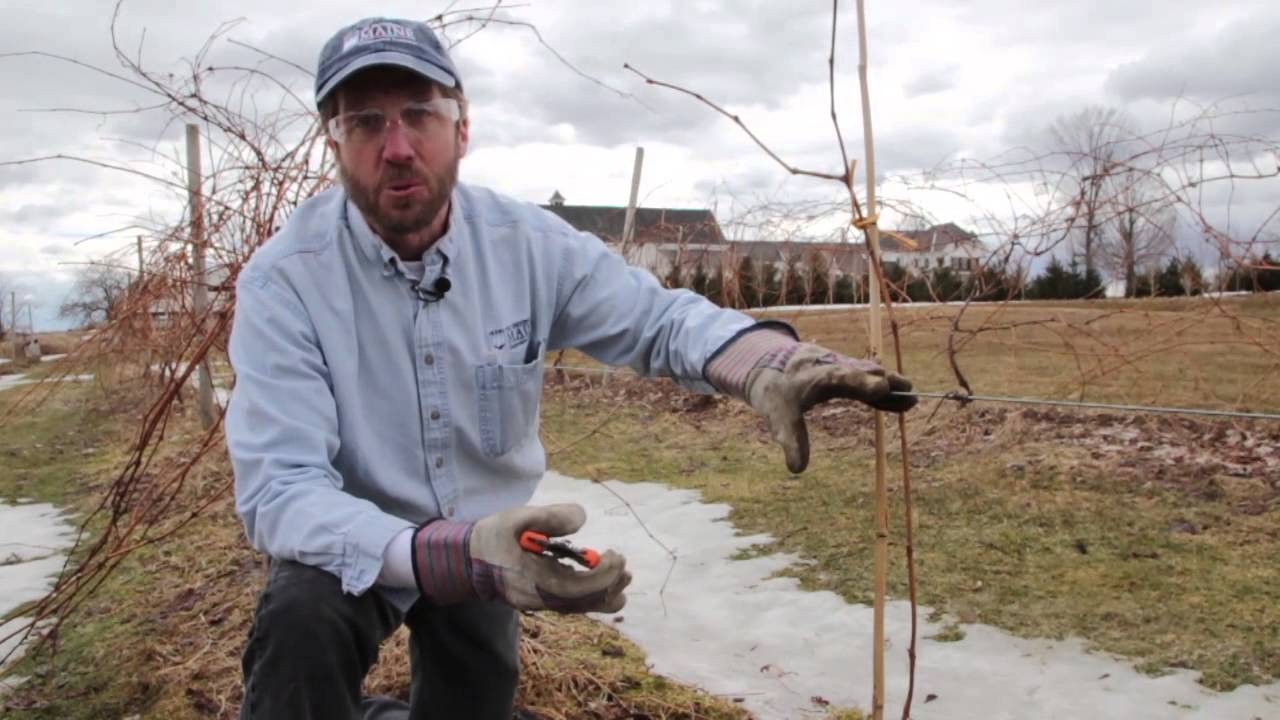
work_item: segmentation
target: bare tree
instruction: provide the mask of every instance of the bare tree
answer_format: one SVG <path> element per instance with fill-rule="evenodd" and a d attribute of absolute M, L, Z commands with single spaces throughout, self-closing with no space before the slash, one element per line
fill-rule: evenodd
<path fill-rule="evenodd" d="M 83 267 L 79 272 L 74 286 L 59 310 L 60 317 L 74 319 L 85 326 L 101 322 L 108 323 L 115 319 L 130 285 L 130 279 L 127 273 L 114 267 L 97 264 L 92 264 Z"/>
<path fill-rule="evenodd" d="M 1176 212 L 1169 199 L 1167 191 L 1156 175 L 1131 168 L 1127 168 L 1110 176 L 1105 196 L 1110 206 L 1108 213 L 1109 218 L 1101 235 L 1100 259 L 1105 269 L 1114 277 L 1124 277 L 1125 297 L 1132 297 L 1135 293 L 1139 268 L 1159 263 L 1173 247 L 1173 228 L 1176 221 Z"/>
<path fill-rule="evenodd" d="M 1067 188 L 1073 193 L 1071 225 L 1082 230 L 1083 255 L 1086 273 L 1095 269 L 1095 248 L 1099 246 L 1104 224 L 1103 219 L 1109 199 L 1107 191 L 1108 179 L 1117 168 L 1117 157 L 1120 151 L 1119 144 L 1133 135 L 1130 120 L 1118 110 L 1094 106 L 1089 106 L 1074 114 L 1059 117 L 1049 129 L 1057 150 L 1070 164 L 1066 172 Z"/>

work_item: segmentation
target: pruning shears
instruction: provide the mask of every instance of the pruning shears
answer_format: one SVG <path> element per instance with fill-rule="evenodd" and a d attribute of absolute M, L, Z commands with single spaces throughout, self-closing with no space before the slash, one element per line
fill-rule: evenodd
<path fill-rule="evenodd" d="M 593 569 L 599 564 L 600 556 L 596 550 L 589 548 L 578 547 L 566 541 L 558 539 L 550 539 L 547 535 L 531 530 L 526 530 L 520 535 L 519 543 L 522 549 L 528 552 L 554 558 L 571 560 L 589 569 Z"/>

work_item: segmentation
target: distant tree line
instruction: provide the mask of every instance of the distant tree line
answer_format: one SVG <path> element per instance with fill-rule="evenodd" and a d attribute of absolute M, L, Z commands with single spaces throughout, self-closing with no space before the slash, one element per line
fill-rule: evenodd
<path fill-rule="evenodd" d="M 1262 292 L 1280 291 L 1280 258 L 1274 258 L 1268 251 L 1258 263 L 1239 264 L 1223 277 L 1221 284 L 1221 288 L 1227 291 Z"/>
<path fill-rule="evenodd" d="M 825 256 L 815 255 L 804 265 L 796 259 L 762 266 L 747 256 L 740 261 L 735 273 L 723 273 L 717 268 L 710 271 L 701 262 L 682 272 L 679 265 L 673 266 L 662 280 L 667 287 L 690 289 L 724 307 L 748 308 L 790 305 L 847 304 L 868 302 L 865 279 L 845 274 L 832 274 Z M 1103 278 L 1097 270 L 1084 270 L 1075 259 L 1067 264 L 1053 257 L 1043 271 L 1029 280 L 1000 268 L 983 268 L 964 275 L 946 266 L 925 274 L 911 274 L 897 263 L 885 263 L 885 276 L 895 300 L 917 302 L 1089 299 L 1104 298 Z M 1199 263 L 1193 258 L 1170 258 L 1167 263 L 1136 274 L 1130 281 L 1130 297 L 1170 297 L 1198 295 L 1210 290 L 1259 292 L 1280 291 L 1280 263 L 1267 254 L 1258 262 L 1236 267 L 1213 283 L 1208 282 Z"/>
<path fill-rule="evenodd" d="M 779 263 L 757 264 L 749 257 L 742 258 L 735 273 L 723 273 L 717 268 L 710 271 L 701 263 L 684 270 L 678 265 L 673 265 L 662 280 L 667 287 L 689 289 L 725 307 L 746 308 L 791 305 L 866 303 L 868 299 L 865 279 L 847 274 L 833 274 L 826 256 L 816 254 L 803 264 L 795 258 Z M 996 269 L 984 269 L 964 276 L 950 268 L 938 268 L 926 275 L 910 275 L 897 263 L 885 263 L 885 276 L 895 300 L 909 300 L 913 302 L 976 300 L 1000 300 L 1018 297 L 1018 278 Z"/>
<path fill-rule="evenodd" d="M 1025 295 L 1026 299 L 1092 299 L 1104 297 L 1105 293 L 1101 276 L 1096 269 L 1082 269 L 1074 258 L 1068 266 L 1064 266 L 1058 258 L 1054 257 L 1044 271 L 1028 284 Z"/>
<path fill-rule="evenodd" d="M 821 255 L 815 255 L 804 266 L 796 257 L 785 262 L 758 266 L 750 257 L 741 258 L 735 273 L 724 273 L 718 268 L 709 271 L 703 263 L 697 263 L 690 269 L 674 263 L 663 279 L 663 284 L 672 288 L 685 288 L 702 295 L 722 306 L 742 308 L 814 304 L 846 304 L 866 301 L 865 290 L 851 275 L 838 275 L 833 280 L 829 262 Z"/>

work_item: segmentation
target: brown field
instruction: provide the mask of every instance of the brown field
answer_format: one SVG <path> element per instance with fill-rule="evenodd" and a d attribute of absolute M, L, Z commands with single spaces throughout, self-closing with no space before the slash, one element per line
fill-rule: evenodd
<path fill-rule="evenodd" d="M 921 390 L 946 391 L 960 387 L 948 360 L 948 342 L 956 347 L 956 361 L 976 394 L 983 394 L 1280 412 L 1280 295 L 1259 295 L 1215 301 L 1195 298 L 1150 300 L 979 304 L 964 309 L 954 306 L 896 307 L 905 370 Z M 764 311 L 758 315 L 791 321 L 803 338 L 860 355 L 867 350 L 867 310 L 831 312 L 779 313 Z M 886 319 L 885 366 L 897 363 Z"/>

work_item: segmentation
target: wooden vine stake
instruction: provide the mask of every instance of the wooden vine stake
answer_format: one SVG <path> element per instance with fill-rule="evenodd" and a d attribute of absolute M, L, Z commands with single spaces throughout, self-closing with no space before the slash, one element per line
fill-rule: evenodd
<path fill-rule="evenodd" d="M 791 174 L 840 182 L 848 190 L 854 226 L 865 234 L 869 256 L 869 341 L 872 358 L 880 362 L 883 348 L 881 312 L 886 312 L 893 337 L 898 374 L 904 373 L 899 328 L 894 317 L 892 299 L 881 268 L 875 189 L 875 167 L 867 74 L 866 32 L 863 0 L 856 3 L 859 45 L 859 69 L 866 163 L 866 208 L 860 204 L 855 189 L 855 163 L 850 163 L 837 115 L 835 99 L 835 51 L 837 39 L 839 0 L 832 0 L 831 52 L 827 60 L 831 97 L 831 117 L 844 165 L 841 175 L 791 166 L 754 134 L 739 117 L 697 92 L 650 77 L 628 64 L 623 67 L 639 76 L 648 84 L 670 89 L 692 97 L 734 123 L 767 155 Z M 884 664 L 885 655 L 884 627 L 888 550 L 888 501 L 886 475 L 885 419 L 883 413 L 876 411 L 875 417 L 876 470 L 875 479 L 875 512 L 873 658 L 873 719 L 883 720 L 885 703 Z M 905 417 L 899 413 L 898 421 L 906 521 L 906 546 L 908 585 L 911 603 L 911 636 L 908 648 L 909 669 L 907 691 L 902 713 L 903 720 L 909 720 L 914 688 L 916 657 L 917 614 L 909 452 Z"/>
<path fill-rule="evenodd" d="M 875 463 L 875 527 L 874 574 L 873 665 L 872 720 L 883 720 L 885 701 L 884 672 L 885 668 L 884 633 L 888 546 L 888 507 L 886 473 L 885 421 L 883 412 L 874 412 Z M 864 0 L 856 0 L 859 49 L 858 69 L 864 134 L 866 191 L 865 215 L 862 220 L 869 245 L 870 270 L 874 277 L 869 277 L 869 345 L 872 358 L 880 362 L 882 351 L 881 297 L 879 236 L 875 187 L 875 165 L 867 72 L 867 47 L 865 27 Z"/>

